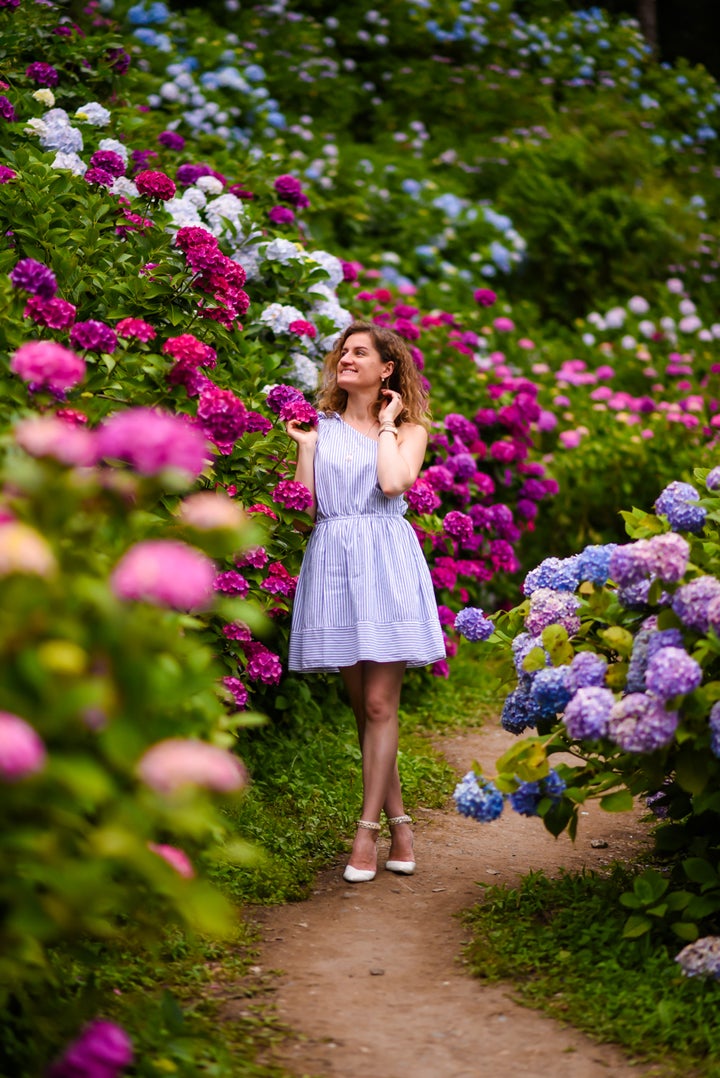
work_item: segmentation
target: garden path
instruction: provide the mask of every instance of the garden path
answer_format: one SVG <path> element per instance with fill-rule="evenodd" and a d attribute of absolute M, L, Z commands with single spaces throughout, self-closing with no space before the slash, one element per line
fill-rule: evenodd
<path fill-rule="evenodd" d="M 512 884 L 531 869 L 597 868 L 632 855 L 646 840 L 636 814 L 607 814 L 593 804 L 582 817 L 575 845 L 563 834 L 557 841 L 545 831 L 539 819 L 527 819 L 509 811 L 492 824 L 480 824 L 457 815 L 452 804 L 444 810 L 420 810 L 416 815 L 417 874 L 407 879 L 381 870 L 373 883 L 353 886 L 342 881 L 341 863 L 319 876 L 312 898 L 300 904 L 259 910 L 256 914 L 263 940 L 258 978 L 275 969 L 283 972 L 271 981 L 279 1020 L 293 1032 L 276 1047 L 272 1059 L 296 1075 L 335 1078 L 468 1078 L 511 1071 L 526 1078 L 606 1078 L 658 1074 L 657 1070 L 631 1065 L 621 1052 L 514 1002 L 511 985 L 486 985 L 468 975 L 459 956 L 468 933 L 455 914 L 473 904 L 482 893 L 476 882 Z M 477 759 L 488 773 L 513 737 L 495 726 L 440 739 L 439 748 L 460 775 Z M 224 1015 L 229 1021 L 241 1002 L 227 1001 Z"/>

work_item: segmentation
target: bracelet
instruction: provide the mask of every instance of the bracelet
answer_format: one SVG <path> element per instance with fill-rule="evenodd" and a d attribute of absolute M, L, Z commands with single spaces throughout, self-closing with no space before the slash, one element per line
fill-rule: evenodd
<path fill-rule="evenodd" d="M 382 434 L 383 432 L 387 432 L 392 433 L 397 439 L 397 428 L 393 426 L 381 426 L 378 434 Z"/>

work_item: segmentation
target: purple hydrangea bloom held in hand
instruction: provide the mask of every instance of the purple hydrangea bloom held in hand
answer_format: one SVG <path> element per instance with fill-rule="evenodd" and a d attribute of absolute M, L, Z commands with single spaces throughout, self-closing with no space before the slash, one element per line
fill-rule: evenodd
<path fill-rule="evenodd" d="M 695 533 L 702 531 L 706 515 L 705 509 L 694 503 L 698 501 L 700 497 L 699 492 L 690 484 L 682 482 L 676 480 L 670 483 L 661 493 L 655 503 L 655 511 L 666 516 L 673 531 L 689 531 Z"/>
<path fill-rule="evenodd" d="M 575 740 L 597 740 L 607 736 L 608 722 L 615 698 L 611 690 L 597 686 L 587 686 L 579 688 L 566 707 L 562 718 L 570 737 Z"/>
<path fill-rule="evenodd" d="M 494 630 L 494 625 L 483 613 L 479 608 L 466 607 L 457 614 L 454 624 L 456 630 L 469 641 L 475 642 L 487 640 L 492 634 Z"/>
<path fill-rule="evenodd" d="M 496 819 L 501 815 L 504 804 L 504 799 L 493 783 L 475 775 L 475 771 L 470 771 L 463 778 L 460 783 L 456 785 L 453 795 L 459 813 L 467 817 L 471 817 L 480 822 L 489 822 Z"/>
<path fill-rule="evenodd" d="M 608 724 L 608 736 L 624 751 L 634 753 L 650 753 L 671 743 L 678 724 L 678 713 L 668 712 L 658 698 L 646 693 L 632 693 L 624 697 L 613 705 Z"/>
<path fill-rule="evenodd" d="M 649 660 L 645 677 L 647 691 L 664 700 L 693 692 L 702 683 L 702 668 L 684 649 L 676 647 L 665 647 L 658 650 L 656 654 Z"/>
<path fill-rule="evenodd" d="M 281 421 L 293 420 L 316 427 L 318 423 L 318 415 L 317 410 L 302 397 L 290 400 L 283 405 L 279 413 L 279 417 Z"/>
<path fill-rule="evenodd" d="M 266 403 L 269 409 L 279 415 L 284 406 L 293 401 L 304 401 L 305 399 L 300 390 L 293 386 L 285 384 L 276 384 L 267 392 Z"/>
<path fill-rule="evenodd" d="M 672 608 L 685 626 L 700 633 L 707 633 L 709 628 L 709 607 L 713 600 L 720 597 L 720 580 L 711 575 L 703 575 L 680 587 L 675 593 L 672 600 Z"/>
<path fill-rule="evenodd" d="M 43 299 L 50 299 L 54 297 L 57 290 L 57 282 L 54 274 L 50 268 L 44 264 L 31 258 L 26 258 L 19 261 L 10 272 L 10 280 L 13 286 L 30 294 L 39 296 Z"/>

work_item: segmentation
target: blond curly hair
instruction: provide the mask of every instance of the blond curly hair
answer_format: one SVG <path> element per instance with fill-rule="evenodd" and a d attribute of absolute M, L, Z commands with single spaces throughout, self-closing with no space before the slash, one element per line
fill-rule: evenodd
<path fill-rule="evenodd" d="M 348 395 L 337 383 L 337 367 L 347 338 L 355 334 L 365 333 L 369 335 L 383 362 L 393 362 L 394 368 L 387 381 L 387 387 L 399 393 L 403 402 L 403 409 L 396 421 L 398 425 L 403 422 L 416 423 L 429 430 L 430 418 L 428 395 L 415 362 L 404 339 L 392 330 L 373 323 L 353 322 L 341 335 L 325 359 L 322 382 L 317 401 L 318 410 L 328 413 L 336 412 L 342 414 L 346 408 Z M 371 406 L 376 418 L 385 398 L 378 393 L 378 400 Z"/>

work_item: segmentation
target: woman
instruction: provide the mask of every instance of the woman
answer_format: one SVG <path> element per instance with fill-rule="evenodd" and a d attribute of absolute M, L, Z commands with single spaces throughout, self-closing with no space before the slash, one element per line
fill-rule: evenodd
<path fill-rule="evenodd" d="M 390 330 L 372 324 L 354 323 L 346 329 L 325 362 L 318 430 L 307 430 L 297 421 L 287 422 L 287 433 L 298 444 L 296 479 L 312 491 L 316 522 L 301 569 L 293 613 L 289 660 L 290 670 L 341 672 L 357 723 L 363 768 L 363 808 L 344 878 L 351 883 L 373 880 L 377 866 L 376 842 L 383 808 L 391 829 L 392 843 L 386 869 L 408 875 L 415 871 L 410 817 L 405 814 L 397 766 L 398 714 L 402 679 L 406 666 L 423 666 L 446 656 L 431 579 L 417 537 L 405 518 L 405 493 L 417 479 L 427 446 L 427 397 L 405 341 Z"/>

